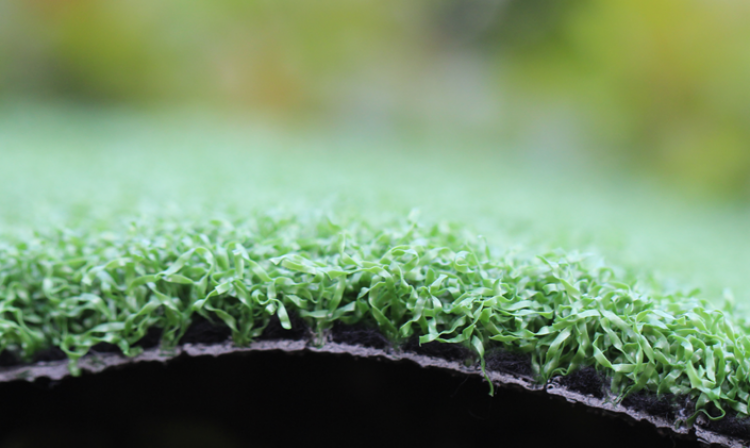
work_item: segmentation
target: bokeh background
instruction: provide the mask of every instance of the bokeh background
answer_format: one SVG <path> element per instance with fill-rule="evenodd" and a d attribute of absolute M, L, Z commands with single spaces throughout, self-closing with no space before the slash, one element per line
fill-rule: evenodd
<path fill-rule="evenodd" d="M 741 0 L 419 0 L 404 2 L 387 0 L 251 1 L 219 0 L 213 2 L 72 0 L 4 0 L 0 5 L 0 88 L 3 98 L 27 97 L 146 107 L 179 106 L 244 109 L 286 120 L 315 119 L 388 129 L 398 126 L 460 127 L 505 138 L 539 151 L 566 153 L 564 157 L 592 158 L 647 171 L 689 190 L 739 198 L 750 197 L 750 50 L 750 4 Z"/>
<path fill-rule="evenodd" d="M 746 231 L 750 207 L 750 3 L 740 0 L 320 0 L 115 1 L 111 0 L 1 0 L 0 5 L 0 194 L 4 227 L 57 222 L 49 216 L 83 216 L 129 207 L 150 197 L 153 209 L 186 208 L 222 201 L 238 209 L 304 202 L 313 207 L 334 201 L 363 209 L 403 213 L 416 206 L 431 218 L 463 221 L 505 243 L 542 244 L 569 249 L 595 250 L 624 265 L 661 272 L 680 283 L 700 285 L 712 299 L 722 300 L 725 285 L 737 296 L 750 297 L 744 282 L 750 272 L 750 240 Z"/>

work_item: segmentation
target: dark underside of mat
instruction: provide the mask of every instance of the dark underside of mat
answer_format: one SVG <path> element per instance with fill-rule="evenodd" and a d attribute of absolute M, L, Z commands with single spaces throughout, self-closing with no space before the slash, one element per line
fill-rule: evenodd
<path fill-rule="evenodd" d="M 499 388 L 493 398 L 488 395 L 488 385 L 479 378 L 435 368 L 423 368 L 413 362 L 395 362 L 321 353 L 289 353 L 271 351 L 240 353 L 217 357 L 181 355 L 165 364 L 144 362 L 56 381 L 38 379 L 32 383 L 17 381 L 0 384 L 3 405 L 0 409 L 0 448 L 58 446 L 105 447 L 155 446 L 270 447 L 311 445 L 324 442 L 327 446 L 386 446 L 411 444 L 432 447 L 511 446 L 542 447 L 567 445 L 580 447 L 697 446 L 690 438 L 676 438 L 645 423 L 605 415 L 581 404 L 572 404 L 558 397 L 511 388 Z M 373 328 L 338 325 L 331 330 L 328 338 L 334 342 L 381 349 L 390 348 L 390 342 Z M 408 341 L 399 349 L 451 361 L 475 362 L 473 353 L 461 345 Z M 531 373 L 531 364 L 527 356 L 495 350 L 486 355 L 488 369 L 522 375 Z M 608 382 L 593 369 L 583 369 L 560 383 L 571 390 L 600 398 Z M 183 336 L 182 343 L 220 344 L 230 337 L 228 330 L 200 320 Z M 630 405 L 648 414 L 669 416 L 675 400 L 639 395 L 630 398 Z M 260 340 L 302 340 L 312 334 L 297 321 L 293 331 L 284 330 L 273 320 Z M 154 331 L 141 341 L 145 349 L 158 345 L 159 333 Z M 117 350 L 104 345 L 95 349 L 104 353 Z M 738 430 L 727 419 L 725 433 Z"/>

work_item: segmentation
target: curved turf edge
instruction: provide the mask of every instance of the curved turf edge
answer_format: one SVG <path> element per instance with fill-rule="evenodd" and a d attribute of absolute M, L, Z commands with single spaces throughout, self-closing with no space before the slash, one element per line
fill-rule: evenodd
<path fill-rule="evenodd" d="M 616 403 L 639 392 L 687 397 L 695 405 L 690 415 L 679 416 L 675 423 L 688 429 L 701 413 L 711 419 L 722 419 L 728 409 L 745 418 L 750 397 L 748 348 L 750 344 L 746 323 L 689 294 L 664 292 L 656 285 L 644 286 L 600 262 L 577 254 L 549 253 L 534 256 L 499 251 L 460 227 L 441 225 L 423 226 L 414 220 L 375 226 L 353 218 L 337 224 L 327 217 L 256 214 L 239 221 L 178 222 L 167 219 L 132 223 L 127 228 L 98 231 L 94 228 L 69 229 L 23 239 L 7 237 L 0 241 L 0 349 L 6 357 L 44 361 L 39 354 L 64 352 L 74 375 L 82 369 L 77 362 L 104 344 L 134 358 L 144 352 L 144 339 L 173 350 L 198 318 L 221 322 L 229 328 L 235 346 L 251 346 L 275 320 L 283 329 L 294 329 L 291 314 L 313 330 L 313 345 L 325 346 L 327 335 L 336 324 L 374 326 L 391 344 L 457 344 L 477 356 L 484 371 L 488 352 L 495 348 L 530 355 L 532 376 L 541 383 L 591 367 L 611 380 L 610 389 Z"/>
<path fill-rule="evenodd" d="M 454 358 L 450 350 L 426 349 L 416 353 L 410 345 L 394 348 L 390 346 L 374 347 L 330 340 L 321 345 L 312 345 L 312 332 L 307 332 L 302 336 L 289 330 L 284 336 L 292 339 L 273 337 L 254 342 L 244 347 L 238 347 L 229 340 L 205 343 L 197 342 L 188 342 L 168 350 L 153 346 L 134 357 L 128 357 L 116 352 L 93 352 L 79 360 L 79 369 L 88 374 L 94 374 L 115 368 L 121 368 L 146 362 L 168 363 L 180 357 L 213 356 L 236 356 L 253 352 L 278 351 L 289 353 L 324 353 L 365 358 L 375 358 L 393 362 L 413 362 L 424 368 L 436 368 L 462 375 L 483 377 L 490 380 L 495 387 L 513 387 L 530 393 L 552 395 L 571 403 L 580 403 L 600 414 L 653 425 L 662 436 L 728 447 L 743 447 L 747 439 L 715 431 L 702 421 L 690 428 L 675 425 L 674 418 L 657 415 L 612 401 L 610 397 L 597 397 L 566 386 L 564 377 L 558 376 L 545 383 L 540 384 L 530 375 L 523 373 L 524 368 L 516 363 L 518 359 L 515 354 L 504 352 L 495 353 L 502 359 L 484 372 L 476 358 Z M 58 360 L 8 367 L 0 370 L 0 382 L 13 381 L 60 381 L 72 375 L 65 360 Z M 204 328 L 200 337 L 210 340 L 211 329 Z M 346 338 L 355 340 L 359 337 L 351 334 L 361 332 L 362 328 L 355 328 Z"/>

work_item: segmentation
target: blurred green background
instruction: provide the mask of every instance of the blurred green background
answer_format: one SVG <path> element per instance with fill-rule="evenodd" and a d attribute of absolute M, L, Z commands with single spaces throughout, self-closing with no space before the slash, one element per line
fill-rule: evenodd
<path fill-rule="evenodd" d="M 518 151 L 534 148 L 537 157 L 575 158 L 644 173 L 690 194 L 743 200 L 750 197 L 750 32 L 750 3 L 740 0 L 415 0 L 408 2 L 385 0 L 325 0 L 313 2 L 299 0 L 133 1 L 96 0 L 2 0 L 0 10 L 0 98 L 72 101 L 143 108 L 184 107 L 250 112 L 284 122 L 319 121 L 378 130 L 447 128 L 500 138 Z"/>
<path fill-rule="evenodd" d="M 204 216 L 217 210 L 281 207 L 319 209 L 332 206 L 380 216 L 387 213 L 403 216 L 416 206 L 428 218 L 464 222 L 500 243 L 595 251 L 629 268 L 659 273 L 681 285 L 701 286 L 710 298 L 720 302 L 725 286 L 749 304 L 750 241 L 746 230 L 750 209 L 750 3 L 743 0 L 346 0 L 219 0 L 209 1 L 143 0 L 0 0 L 0 233 L 124 215 L 143 210 Z"/>

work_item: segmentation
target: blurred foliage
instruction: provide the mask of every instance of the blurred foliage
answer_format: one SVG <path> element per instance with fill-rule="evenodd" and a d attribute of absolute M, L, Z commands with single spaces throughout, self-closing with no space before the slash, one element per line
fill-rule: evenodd
<path fill-rule="evenodd" d="M 389 17 L 394 1 L 373 1 L 351 2 L 336 0 L 312 3 L 293 0 L 275 2 L 222 0 L 214 2 L 192 2 L 135 0 L 127 2 L 88 0 L 10 0 L 4 5 L 3 46 L 5 63 L 3 77 L 5 90 L 20 90 L 23 94 L 43 92 L 98 101 L 126 101 L 138 103 L 183 102 L 194 101 L 245 106 L 279 108 L 292 111 L 303 105 L 314 105 L 332 75 L 362 64 L 363 58 L 371 58 L 384 46 L 393 47 L 391 36 L 401 34 L 400 40 L 406 40 L 407 27 L 398 28 L 397 18 Z M 365 47 L 370 54 L 360 52 Z"/>
<path fill-rule="evenodd" d="M 211 2 L 80 0 L 3 0 L 0 7 L 0 97 L 65 98 L 100 103 L 241 108 L 288 118 L 302 115 L 364 122 L 425 121 L 441 126 L 465 126 L 527 140 L 538 146 L 560 141 L 554 151 L 584 148 L 596 159 L 655 172 L 687 189 L 716 192 L 732 197 L 750 197 L 750 54 L 750 3 L 739 0 L 457 0 L 376 1 L 218 0 Z"/>
<path fill-rule="evenodd" d="M 525 39 L 522 32 L 509 36 L 503 24 L 498 25 L 513 57 L 515 82 L 532 91 L 542 89 L 551 96 L 562 95 L 577 109 L 584 112 L 589 123 L 585 130 L 598 139 L 601 149 L 616 149 L 633 162 L 647 162 L 668 176 L 687 184 L 747 196 L 750 192 L 750 85 L 745 81 L 750 75 L 750 26 L 750 3 L 738 1 L 618 0 L 572 0 L 557 2 L 535 0 L 530 2 L 517 2 L 519 7 L 506 17 L 508 23 L 527 23 L 534 7 L 547 11 L 546 33 L 537 33 L 534 40 Z"/>

